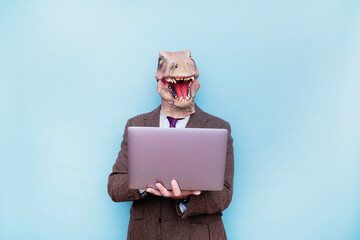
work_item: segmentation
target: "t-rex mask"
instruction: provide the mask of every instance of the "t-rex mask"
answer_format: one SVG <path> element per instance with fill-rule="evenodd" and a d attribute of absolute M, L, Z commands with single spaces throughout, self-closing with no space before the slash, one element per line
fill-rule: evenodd
<path fill-rule="evenodd" d="M 185 51 L 173 52 L 159 52 L 159 56 L 157 72 L 155 76 L 156 80 L 158 81 L 157 90 L 161 97 L 162 98 L 161 109 L 164 115 L 176 118 L 183 118 L 195 112 L 195 107 L 194 98 L 200 86 L 198 79 L 199 72 L 189 50 L 183 50 Z"/>

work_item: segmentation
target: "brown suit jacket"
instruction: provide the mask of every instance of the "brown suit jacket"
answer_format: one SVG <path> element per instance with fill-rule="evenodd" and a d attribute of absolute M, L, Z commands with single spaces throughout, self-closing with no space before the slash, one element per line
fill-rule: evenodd
<path fill-rule="evenodd" d="M 200 240 L 205 239 L 212 239 L 217 240 L 226 239 L 225 230 L 221 219 L 222 211 L 228 207 L 232 199 L 234 166 L 233 143 L 230 126 L 228 122 L 204 112 L 200 108 L 196 106 L 196 111 L 191 116 L 186 126 L 188 128 L 223 128 L 228 129 L 229 133 L 227 149 L 227 155 L 224 188 L 222 191 L 202 191 L 199 196 L 191 195 L 188 207 L 184 213 L 182 214 L 175 200 L 171 198 L 160 197 L 150 194 L 142 198 L 137 190 L 129 189 L 128 185 L 127 140 L 127 133 L 126 129 L 130 126 L 140 126 L 159 127 L 160 106 L 154 110 L 154 111 L 131 118 L 127 122 L 120 151 L 112 172 L 109 176 L 108 187 L 108 192 L 113 201 L 117 202 L 128 201 L 133 201 L 130 213 L 130 219 L 127 239 L 143 240 L 167 239 L 171 240 L 194 239 Z"/>

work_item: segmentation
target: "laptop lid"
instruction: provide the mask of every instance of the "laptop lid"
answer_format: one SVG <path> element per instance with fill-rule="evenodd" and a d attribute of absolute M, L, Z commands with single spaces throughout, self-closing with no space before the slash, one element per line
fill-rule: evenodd
<path fill-rule="evenodd" d="M 130 127 L 127 129 L 128 137 L 128 168 L 129 188 L 134 189 L 146 189 L 148 186 L 156 189 L 155 183 L 160 182 L 168 189 L 172 189 L 170 182 L 174 179 L 178 180 L 179 185 L 182 190 L 198 190 L 219 191 L 223 189 L 225 169 L 227 145 L 228 133 L 227 129 L 195 128 L 169 128 L 147 127 Z"/>

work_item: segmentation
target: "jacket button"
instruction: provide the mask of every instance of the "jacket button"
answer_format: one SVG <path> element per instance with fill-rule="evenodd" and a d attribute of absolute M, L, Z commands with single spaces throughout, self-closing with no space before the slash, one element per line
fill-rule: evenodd
<path fill-rule="evenodd" d="M 162 221 L 161 216 L 158 220 L 159 223 L 163 222 Z"/>

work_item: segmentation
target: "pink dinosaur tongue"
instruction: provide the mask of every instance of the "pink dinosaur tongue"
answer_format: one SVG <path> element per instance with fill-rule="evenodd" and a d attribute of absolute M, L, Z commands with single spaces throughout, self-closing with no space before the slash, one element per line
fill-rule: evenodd
<path fill-rule="evenodd" d="M 186 98 L 188 94 L 189 83 L 185 81 L 179 81 L 175 84 L 172 84 L 172 87 L 173 85 L 175 90 L 177 94 L 177 95 L 180 99 L 180 97 Z"/>

